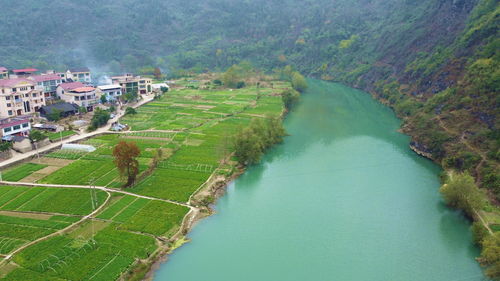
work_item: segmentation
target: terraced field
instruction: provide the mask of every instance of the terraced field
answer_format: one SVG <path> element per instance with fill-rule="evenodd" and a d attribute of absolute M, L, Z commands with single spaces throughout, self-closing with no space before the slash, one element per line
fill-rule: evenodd
<path fill-rule="evenodd" d="M 235 169 L 235 163 L 231 158 L 231 137 L 254 119 L 281 115 L 283 108 L 280 93 L 288 84 L 275 81 L 274 88 L 263 88 L 249 87 L 237 90 L 215 89 L 210 90 L 176 89 L 137 109 L 137 114 L 126 116 L 119 122 L 130 125 L 132 131 L 105 134 L 80 142 L 96 147 L 94 152 L 61 150 L 48 153 L 42 157 L 4 171 L 4 180 L 54 185 L 98 186 L 94 192 L 88 188 L 66 188 L 5 186 L 0 188 L 0 256 L 15 253 L 12 258 L 0 263 L 0 276 L 8 280 L 114 280 L 139 261 L 147 259 L 161 247 L 168 245 L 167 240 L 178 232 L 185 216 L 194 207 L 190 205 L 190 198 L 213 174 L 228 175 Z M 124 180 L 120 178 L 113 162 L 112 149 L 121 140 L 135 142 L 142 152 L 139 158 L 140 170 L 137 183 L 123 192 Z M 62 229 L 67 229 L 19 251 L 19 247 Z M 160 150 L 161 158 L 157 165 L 150 169 L 153 158 Z M 85 217 L 98 208 L 102 208 L 91 217 Z"/>

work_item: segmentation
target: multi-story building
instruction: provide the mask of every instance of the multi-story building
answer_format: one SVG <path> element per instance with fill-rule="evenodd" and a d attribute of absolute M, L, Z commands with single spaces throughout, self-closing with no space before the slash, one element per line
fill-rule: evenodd
<path fill-rule="evenodd" d="M 31 129 L 30 120 L 29 116 L 17 116 L 19 117 L 4 118 L 0 120 L 0 135 L 3 139 L 3 137 L 16 135 L 17 136 L 28 136 Z"/>
<path fill-rule="evenodd" d="M 56 92 L 58 97 L 65 101 L 69 103 L 74 103 L 81 107 L 85 107 L 89 111 L 93 111 L 94 107 L 98 102 L 95 88 L 84 84 L 81 82 L 71 82 L 69 83 L 63 83 L 58 86 Z"/>
<path fill-rule="evenodd" d="M 63 83 L 63 78 L 59 75 L 61 74 L 44 74 L 40 75 L 35 75 L 28 78 L 34 80 L 37 84 L 37 85 L 41 87 L 45 98 L 46 98 L 46 100 L 54 99 L 52 98 L 56 96 L 56 91 L 58 86 Z"/>
<path fill-rule="evenodd" d="M 112 77 L 112 84 L 116 84 L 122 86 L 122 92 L 125 93 L 149 94 L 153 93 L 152 92 L 152 79 L 144 77 L 136 76 L 131 75 L 133 74 L 126 74 L 122 76 L 116 76 Z"/>
<path fill-rule="evenodd" d="M 9 78 L 9 74 L 8 69 L 4 67 L 0 67 L 0 79 L 7 79 Z"/>
<path fill-rule="evenodd" d="M 83 68 L 74 68 L 67 70 L 66 75 L 66 80 L 69 81 L 77 82 L 90 83 L 92 82 L 91 78 L 91 74 L 89 68 L 85 67 Z"/>
<path fill-rule="evenodd" d="M 13 78 L 7 79 L 0 80 L 0 117 L 5 117 L 3 118 L 32 114 L 38 111 L 41 106 L 45 105 L 45 99 L 43 95 L 42 90 L 35 81 L 25 78 Z"/>
<path fill-rule="evenodd" d="M 119 85 L 114 84 L 116 85 L 106 85 L 98 86 L 98 95 L 100 96 L 105 95 L 108 102 L 112 102 L 117 100 L 122 94 L 122 87 Z"/>

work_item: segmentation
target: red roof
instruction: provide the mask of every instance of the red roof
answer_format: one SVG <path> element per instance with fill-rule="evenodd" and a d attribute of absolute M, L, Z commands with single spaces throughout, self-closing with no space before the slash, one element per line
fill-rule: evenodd
<path fill-rule="evenodd" d="M 59 75 L 55 74 L 47 74 L 43 75 L 37 75 L 29 77 L 31 78 L 37 82 L 41 82 L 55 80 L 60 80 L 62 79 Z"/>
<path fill-rule="evenodd" d="M 90 92 L 96 90 L 94 89 L 96 88 L 87 86 L 85 87 L 81 87 L 70 90 L 73 92 L 81 93 Z"/>
<path fill-rule="evenodd" d="M 0 87 L 13 87 L 19 84 L 20 83 L 26 82 L 31 86 L 35 85 L 33 84 L 35 83 L 31 80 L 24 78 L 11 78 L 13 79 L 8 79 L 0 80 Z"/>
<path fill-rule="evenodd" d="M 27 123 L 29 123 L 30 119 L 29 118 L 19 117 L 16 117 L 12 118 L 8 118 L 0 120 L 0 128 L 12 127 L 13 126 L 22 124 Z"/>
<path fill-rule="evenodd" d="M 14 73 L 18 73 L 22 72 L 20 73 L 27 72 L 37 72 L 38 70 L 39 69 L 32 68 L 29 68 L 25 69 L 19 69 L 13 70 Z"/>
<path fill-rule="evenodd" d="M 85 87 L 86 85 L 80 82 L 72 82 L 68 83 L 64 83 L 60 84 L 60 87 L 65 90 L 72 90 L 78 88 Z"/>
<path fill-rule="evenodd" d="M 6 71 L 8 70 L 8 69 L 4 67 L 0 67 L 0 71 L 3 71 L 1 72 Z"/>

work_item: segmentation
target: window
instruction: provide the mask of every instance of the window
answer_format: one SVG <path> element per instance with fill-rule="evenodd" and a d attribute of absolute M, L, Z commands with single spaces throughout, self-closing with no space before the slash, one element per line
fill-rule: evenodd
<path fill-rule="evenodd" d="M 7 107 L 11 107 L 11 103 L 7 103 Z"/>
<path fill-rule="evenodd" d="M 13 111 L 11 110 L 9 110 L 8 113 L 9 117 L 11 115 L 13 115 Z"/>
<path fill-rule="evenodd" d="M 16 125 L 12 128 L 15 130 L 17 130 L 21 129 L 21 126 L 20 125 Z"/>
<path fill-rule="evenodd" d="M 6 133 L 12 131 L 12 128 L 10 127 L 5 128 L 3 129 L 4 133 Z"/>
<path fill-rule="evenodd" d="M 16 88 L 12 88 L 12 91 L 15 92 L 18 90 Z"/>
<path fill-rule="evenodd" d="M 26 96 L 28 99 L 29 95 L 30 94 L 25 94 L 25 98 Z"/>
<path fill-rule="evenodd" d="M 37 97 L 37 94 L 35 93 L 33 93 L 33 97 Z"/>
<path fill-rule="evenodd" d="M 10 96 L 6 96 L 5 98 L 6 100 L 10 100 L 12 98 Z"/>
<path fill-rule="evenodd" d="M 24 128 L 26 128 L 30 125 L 27 123 L 23 123 L 22 126 Z"/>
<path fill-rule="evenodd" d="M 33 86 L 31 86 L 31 90 L 34 90 L 35 87 Z"/>

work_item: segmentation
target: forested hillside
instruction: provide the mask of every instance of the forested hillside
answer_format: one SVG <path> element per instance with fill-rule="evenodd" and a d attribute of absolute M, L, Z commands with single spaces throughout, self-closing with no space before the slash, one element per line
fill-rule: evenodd
<path fill-rule="evenodd" d="M 289 65 L 312 77 L 342 82 L 368 91 L 392 107 L 405 121 L 404 130 L 414 137 L 413 146 L 447 167 L 470 172 L 481 186 L 500 194 L 499 164 L 500 154 L 499 112 L 500 98 L 499 49 L 499 0 L 424 0 L 420 1 L 400 0 L 288 0 L 280 1 L 258 0 L 167 0 L 140 1 L 136 0 L 91 0 L 84 2 L 73 0 L 52 1 L 46 0 L 25 0 L 21 1 L 3 1 L 0 11 L 0 65 L 11 67 L 34 66 L 42 69 L 86 65 L 96 70 L 114 72 L 130 71 L 146 73 L 156 66 L 173 75 L 186 71 L 222 70 L 245 59 L 268 71 Z"/>

